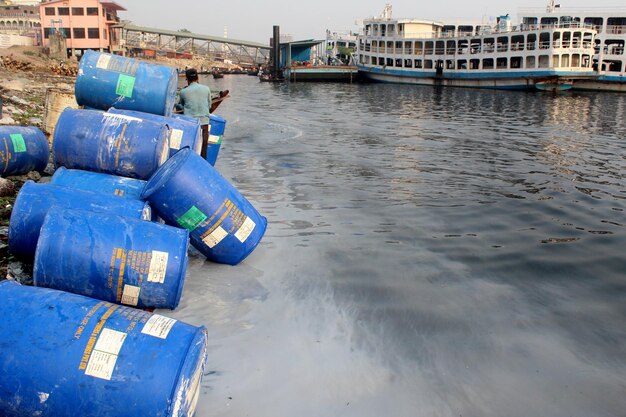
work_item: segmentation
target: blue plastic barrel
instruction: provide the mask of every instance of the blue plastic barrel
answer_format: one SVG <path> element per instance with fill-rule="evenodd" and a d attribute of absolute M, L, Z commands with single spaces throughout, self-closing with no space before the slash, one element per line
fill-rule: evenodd
<path fill-rule="evenodd" d="M 126 198 L 139 199 L 142 191 L 147 181 L 82 170 L 68 169 L 64 167 L 59 167 L 51 178 L 50 184 L 63 187 L 94 192 Z"/>
<path fill-rule="evenodd" d="M 12 281 L 2 281 L 0 285 L 0 370 L 0 414 L 4 417 L 46 416 L 121 417 L 157 416 L 161 417 L 193 417 L 196 408 L 201 380 L 207 355 L 207 336 L 205 327 L 197 327 L 166 317 L 65 292 L 43 288 L 24 286 Z"/>
<path fill-rule="evenodd" d="M 31 171 L 42 171 L 46 168 L 50 154 L 47 138 L 42 131 L 35 127 L 9 126 L 0 126 L 0 167 L 2 177 L 25 174 Z"/>
<path fill-rule="evenodd" d="M 168 224 L 188 229 L 190 233 L 191 243 L 195 247 L 211 261 L 234 265 L 238 264 L 256 248 L 265 232 L 267 222 L 245 198 L 206 161 L 188 148 L 184 148 L 167 161 L 153 176 L 148 182 L 142 194 L 142 198 L 147 199 L 157 213 Z"/>
<path fill-rule="evenodd" d="M 160 123 L 168 126 L 170 130 L 169 141 L 169 155 L 170 157 L 184 147 L 189 147 L 200 154 L 202 143 L 201 128 L 197 121 L 190 121 L 172 117 L 168 117 L 156 115 L 134 111 L 112 108 L 107 112 L 115 114 L 120 114 Z"/>
<path fill-rule="evenodd" d="M 143 201 L 131 199 L 122 199 L 112 196 L 86 191 L 73 189 L 47 184 L 37 184 L 29 180 L 22 187 L 17 197 L 12 210 L 9 226 L 9 248 L 13 254 L 29 258 L 34 257 L 40 230 L 49 209 L 54 206 L 66 209 L 74 209 L 99 212 L 104 212 L 139 219 L 150 220 L 152 213 L 149 205 Z"/>
<path fill-rule="evenodd" d="M 66 108 L 59 118 L 54 132 L 53 155 L 56 166 L 100 172 L 133 178 L 146 179 L 169 157 L 169 128 L 162 124 L 133 117 L 90 110 L 81 110 Z"/>
<path fill-rule="evenodd" d="M 226 120 L 216 115 L 211 114 L 210 117 L 210 132 L 209 136 L 207 149 L 206 160 L 213 166 L 215 165 L 221 145 L 226 125 Z"/>
<path fill-rule="evenodd" d="M 174 68 L 152 64 L 120 56 L 96 52 L 88 50 L 81 59 L 75 86 L 76 101 L 79 105 L 104 110 L 114 107 L 121 109 L 133 110 L 167 116 L 171 115 L 175 102 L 178 83 L 178 74 Z"/>
<path fill-rule="evenodd" d="M 66 291 L 106 301 L 142 308 L 164 308 L 175 309 L 180 301 L 186 272 L 189 235 L 187 230 L 121 216 L 77 210 L 69 210 L 53 207 L 49 211 L 41 228 L 35 256 L 33 277 L 34 285 Z"/>

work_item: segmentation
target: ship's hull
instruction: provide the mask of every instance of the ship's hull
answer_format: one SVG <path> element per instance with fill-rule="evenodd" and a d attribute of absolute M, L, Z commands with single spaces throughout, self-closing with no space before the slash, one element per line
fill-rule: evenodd
<path fill-rule="evenodd" d="M 397 83 L 421 85 L 447 86 L 460 87 L 518 90 L 566 90 L 572 88 L 574 80 L 591 76 L 593 73 L 571 73 L 555 71 L 495 72 L 484 71 L 480 73 L 463 71 L 450 71 L 437 75 L 436 70 L 428 71 L 412 71 L 388 69 L 377 67 L 359 66 L 359 74 L 363 79 L 376 82 Z"/>

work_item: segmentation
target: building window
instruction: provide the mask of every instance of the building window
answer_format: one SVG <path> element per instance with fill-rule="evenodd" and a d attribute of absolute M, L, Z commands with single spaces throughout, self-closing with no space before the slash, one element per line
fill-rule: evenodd
<path fill-rule="evenodd" d="M 70 28 L 61 28 L 60 31 L 66 39 L 70 39 L 71 37 L 71 32 Z"/>
<path fill-rule="evenodd" d="M 84 39 L 85 37 L 85 29 L 83 28 L 73 28 L 73 37 L 76 39 Z"/>
<path fill-rule="evenodd" d="M 97 7 L 87 7 L 86 12 L 87 16 L 97 16 L 99 15 Z"/>
<path fill-rule="evenodd" d="M 70 9 L 67 7 L 62 7 L 58 8 L 58 15 L 61 16 L 66 15 L 64 16 L 69 16 L 70 14 Z"/>
<path fill-rule="evenodd" d="M 72 15 L 76 16 L 80 16 L 84 15 L 85 11 L 84 8 L 80 7 L 72 7 L 71 11 Z"/>
<path fill-rule="evenodd" d="M 54 16 L 55 14 L 55 8 L 51 7 L 46 7 L 45 10 L 45 15 L 48 16 Z"/>
<path fill-rule="evenodd" d="M 49 39 L 51 31 L 51 28 L 44 28 L 44 37 L 45 39 Z"/>
<path fill-rule="evenodd" d="M 88 28 L 88 38 L 91 39 L 99 39 L 99 28 Z"/>
<path fill-rule="evenodd" d="M 106 41 L 107 37 L 107 29 L 105 28 L 104 27 L 102 31 L 103 35 L 103 39 L 105 39 Z"/>

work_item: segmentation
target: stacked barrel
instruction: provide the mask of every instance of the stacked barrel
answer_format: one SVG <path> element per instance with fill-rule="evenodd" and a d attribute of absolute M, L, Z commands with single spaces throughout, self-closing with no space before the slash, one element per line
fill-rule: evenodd
<path fill-rule="evenodd" d="M 198 123 L 171 116 L 178 80 L 176 70 L 107 54 L 87 52 L 81 61 L 76 84 L 77 103 L 90 109 L 65 109 L 55 127 L 52 149 L 56 171 L 49 184 L 26 183 L 18 193 L 9 224 L 9 248 L 16 256 L 33 262 L 33 288 L 10 282 L 0 282 L 0 334 L 4 334 L 0 349 L 0 415 L 22 416 L 33 415 L 129 416 L 154 415 L 178 417 L 193 416 L 206 357 L 206 330 L 141 310 L 159 308 L 176 309 L 181 298 L 188 260 L 189 242 L 211 261 L 236 266 L 256 248 L 264 234 L 268 221 L 206 160 L 199 156 L 201 135 Z M 21 141 L 6 144 L 22 150 Z"/>

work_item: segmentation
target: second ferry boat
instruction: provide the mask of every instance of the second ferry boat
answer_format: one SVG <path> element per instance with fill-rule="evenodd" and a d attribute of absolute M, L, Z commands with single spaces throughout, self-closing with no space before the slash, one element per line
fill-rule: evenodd
<path fill-rule="evenodd" d="M 578 21 L 569 21 L 547 26 L 527 24 L 513 25 L 508 15 L 499 17 L 493 26 L 484 24 L 448 25 L 433 21 L 392 18 L 391 6 L 387 5 L 381 16 L 364 20 L 363 34 L 359 37 L 357 55 L 359 73 L 365 78 L 373 81 L 433 85 L 510 89 L 568 90 L 575 81 L 593 80 L 598 76 L 593 67 L 594 48 L 597 31 L 593 25 Z"/>

